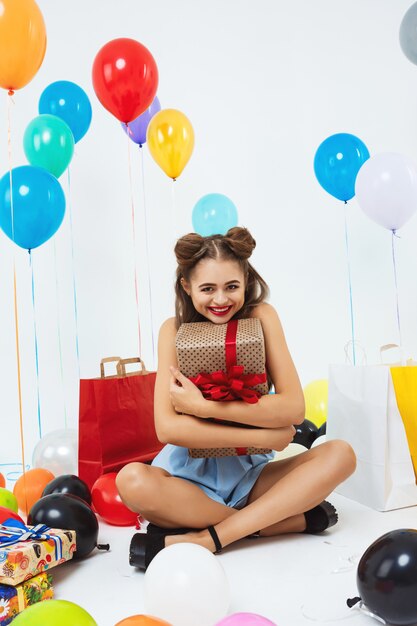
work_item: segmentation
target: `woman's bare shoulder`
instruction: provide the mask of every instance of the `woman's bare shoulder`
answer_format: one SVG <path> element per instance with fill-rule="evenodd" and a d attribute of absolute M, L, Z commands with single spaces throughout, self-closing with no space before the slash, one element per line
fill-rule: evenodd
<path fill-rule="evenodd" d="M 167 339 L 170 337 L 174 337 L 177 333 L 177 328 L 175 320 L 175 317 L 169 317 L 162 325 L 159 331 L 159 337 L 163 339 Z"/>
<path fill-rule="evenodd" d="M 261 303 L 252 309 L 251 317 L 255 317 L 261 320 L 266 322 L 269 320 L 279 318 L 276 310 L 271 304 L 267 303 Z"/>

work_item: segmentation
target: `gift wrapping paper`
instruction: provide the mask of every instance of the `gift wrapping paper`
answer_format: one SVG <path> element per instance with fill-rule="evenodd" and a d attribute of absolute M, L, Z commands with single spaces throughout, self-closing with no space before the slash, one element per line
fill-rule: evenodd
<path fill-rule="evenodd" d="M 0 584 L 15 586 L 46 570 L 61 564 L 71 559 L 76 549 L 76 533 L 72 530 L 48 529 L 43 531 L 44 539 L 37 539 L 37 534 L 33 532 L 34 537 L 22 541 L 23 537 L 11 545 L 4 545 L 1 541 L 10 538 L 10 531 L 14 532 L 16 528 L 0 525 Z M 28 526 L 26 536 L 30 535 L 37 527 Z"/>
<path fill-rule="evenodd" d="M 261 321 L 255 317 L 246 319 L 234 320 L 226 324 L 215 324 L 208 322 L 185 323 L 179 327 L 176 337 L 176 350 L 179 369 L 199 387 L 206 398 L 215 401 L 228 401 L 239 400 L 251 403 L 257 402 L 259 397 L 268 393 L 268 385 L 265 367 L 265 349 Z M 189 449 L 190 457 L 216 457 L 249 454 L 270 453 L 271 449 L 250 447 L 248 448 L 215 448 Z M 241 426 L 243 425 L 215 420 L 230 426 Z"/>
<path fill-rule="evenodd" d="M 43 572 L 16 586 L 13 586 L 0 584 L 0 626 L 6 626 L 11 623 L 14 618 L 27 607 L 41 601 L 53 598 L 54 594 L 52 583 L 52 578 L 49 572 Z"/>

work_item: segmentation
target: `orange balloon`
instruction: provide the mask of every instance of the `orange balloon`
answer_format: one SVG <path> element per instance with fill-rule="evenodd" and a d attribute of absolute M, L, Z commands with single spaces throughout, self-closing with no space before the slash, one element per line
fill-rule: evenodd
<path fill-rule="evenodd" d="M 19 509 L 25 513 L 28 514 L 31 508 L 42 496 L 42 492 L 48 483 L 56 477 L 48 470 L 39 468 L 35 468 L 26 472 L 16 481 L 13 492 L 18 502 Z"/>
<path fill-rule="evenodd" d="M 118 622 L 115 626 L 173 626 L 165 621 L 155 617 L 143 615 L 135 615 L 122 620 L 122 621 Z"/>
<path fill-rule="evenodd" d="M 3 474 L 1 472 L 0 475 L 0 488 L 5 488 L 6 484 L 5 478 Z"/>
<path fill-rule="evenodd" d="M 11 95 L 15 89 L 20 89 L 32 80 L 42 63 L 46 49 L 46 29 L 42 14 L 38 6 L 34 0 L 0 0 L 0 86 L 8 90 Z"/>

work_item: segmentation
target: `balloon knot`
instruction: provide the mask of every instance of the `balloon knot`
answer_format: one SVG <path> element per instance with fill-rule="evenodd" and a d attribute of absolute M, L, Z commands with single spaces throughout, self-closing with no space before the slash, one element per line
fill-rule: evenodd
<path fill-rule="evenodd" d="M 109 551 L 110 549 L 110 544 L 96 544 L 96 546 L 98 550 Z"/>
<path fill-rule="evenodd" d="M 347 205 L 347 200 L 344 200 L 344 204 Z"/>
<path fill-rule="evenodd" d="M 176 182 L 176 178 L 171 179 L 174 181 L 172 182 Z"/>
<path fill-rule="evenodd" d="M 9 96 L 13 96 L 15 93 L 16 92 L 12 89 L 10 89 L 9 88 L 8 93 Z"/>
<path fill-rule="evenodd" d="M 361 597 L 356 597 L 352 598 L 348 598 L 346 601 L 347 606 L 350 608 L 351 608 L 361 601 Z"/>
<path fill-rule="evenodd" d="M 139 148 L 142 149 L 143 146 L 140 142 L 139 144 Z"/>

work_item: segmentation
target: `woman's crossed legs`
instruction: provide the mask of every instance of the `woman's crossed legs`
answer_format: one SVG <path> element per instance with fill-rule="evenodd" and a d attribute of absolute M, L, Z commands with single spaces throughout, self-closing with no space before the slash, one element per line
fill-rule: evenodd
<path fill-rule="evenodd" d="M 311 509 L 321 502 L 343 481 L 355 470 L 355 453 L 346 442 L 334 439 L 296 456 L 267 464 L 251 491 L 246 506 L 238 511 L 213 500 L 200 488 L 184 479 L 173 477 L 163 469 L 138 463 L 129 464 L 118 473 L 117 486 L 122 499 L 130 509 L 140 512 L 148 521 L 166 528 L 187 527 L 204 530 L 166 537 L 166 545 L 178 542 L 194 542 L 214 551 L 214 544 L 206 527 L 214 525 L 222 546 L 227 545 L 260 530 L 263 537 L 292 532 L 303 532 L 306 524 L 303 513 Z"/>

